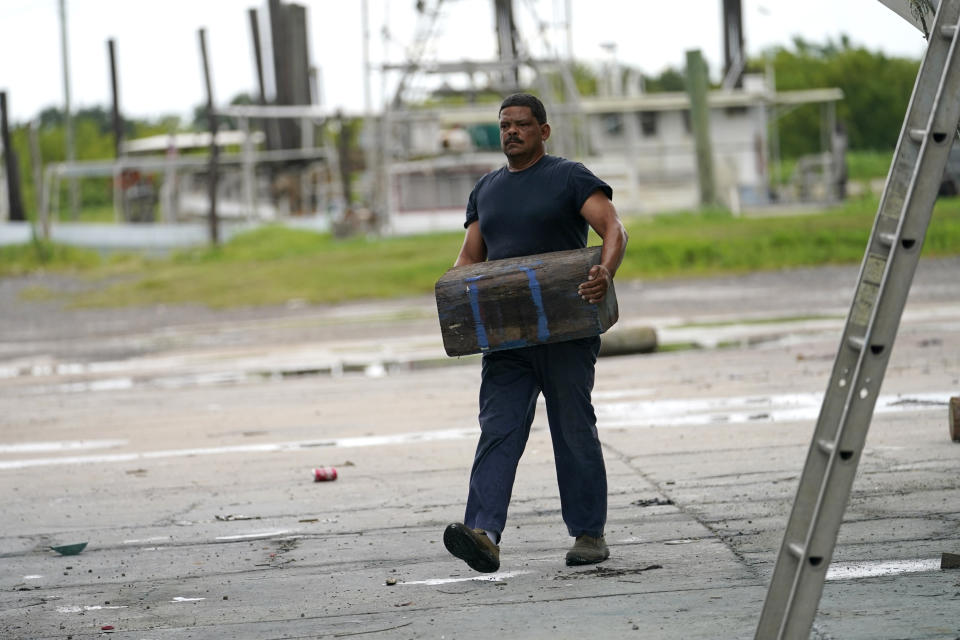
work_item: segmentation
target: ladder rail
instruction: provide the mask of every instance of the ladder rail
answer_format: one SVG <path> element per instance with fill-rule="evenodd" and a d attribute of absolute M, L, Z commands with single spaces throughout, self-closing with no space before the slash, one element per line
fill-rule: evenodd
<path fill-rule="evenodd" d="M 930 41 L 913 92 L 858 279 L 858 284 L 828 387 L 757 630 L 756 638 L 808 638 L 871 418 L 920 253 L 953 134 L 960 119 L 960 57 L 957 34 L 960 0 L 943 0 L 935 18 Z"/>

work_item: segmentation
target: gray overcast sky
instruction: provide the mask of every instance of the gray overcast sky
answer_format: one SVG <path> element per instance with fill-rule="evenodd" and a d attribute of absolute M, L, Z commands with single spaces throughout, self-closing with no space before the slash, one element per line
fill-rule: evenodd
<path fill-rule="evenodd" d="M 240 92 L 254 93 L 256 85 L 247 9 L 257 7 L 265 20 L 265 0 L 67 0 L 71 86 L 74 108 L 111 103 L 106 40 L 114 38 L 117 44 L 121 109 L 127 117 L 154 118 L 164 114 L 186 114 L 205 100 L 196 30 L 206 27 L 217 102 L 225 103 Z M 586 62 L 600 63 L 611 59 L 611 52 L 600 45 L 613 42 L 618 61 L 654 75 L 668 66 L 683 67 L 686 49 L 700 48 L 707 59 L 714 79 L 718 79 L 722 50 L 720 15 L 721 0 L 571 0 L 573 54 Z M 876 0 L 743 0 L 745 39 L 750 56 L 772 45 L 789 43 L 795 34 L 817 43 L 846 34 L 857 44 L 895 56 L 921 57 L 926 45 L 920 33 Z M 7 91 L 13 121 L 33 118 L 46 106 L 63 104 L 63 89 L 57 0 L 0 0 L 0 89 Z M 361 0 L 299 0 L 307 9 L 312 62 L 320 69 L 323 105 L 355 112 L 364 108 Z M 495 52 L 491 0 L 446 0 L 428 56 L 436 60 L 491 59 Z M 417 33 L 416 0 L 369 0 L 371 63 L 402 62 Z M 564 0 L 515 0 L 515 9 L 525 41 L 535 56 L 544 54 L 546 46 L 565 53 Z M 389 93 L 393 80 L 374 74 L 371 80 L 374 107 L 380 104 L 384 86 Z M 538 36 L 538 23 L 546 28 L 548 39 Z"/>

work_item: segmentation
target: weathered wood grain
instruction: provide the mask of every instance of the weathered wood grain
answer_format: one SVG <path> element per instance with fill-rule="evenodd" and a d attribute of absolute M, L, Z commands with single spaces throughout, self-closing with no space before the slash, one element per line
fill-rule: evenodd
<path fill-rule="evenodd" d="M 581 299 L 577 292 L 579 284 L 586 280 L 591 267 L 600 261 L 601 247 L 549 253 L 493 261 L 451 268 L 436 283 L 435 292 L 443 342 L 448 355 L 457 356 L 557 342 L 602 334 L 618 320 L 618 311 L 615 291 L 612 285 L 601 304 L 591 304 Z"/>

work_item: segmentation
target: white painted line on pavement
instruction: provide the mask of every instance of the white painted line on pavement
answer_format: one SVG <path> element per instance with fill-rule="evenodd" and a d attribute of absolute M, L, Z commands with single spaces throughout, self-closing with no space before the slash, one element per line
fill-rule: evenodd
<path fill-rule="evenodd" d="M 398 583 L 404 585 L 425 585 L 432 586 L 471 581 L 490 581 L 494 582 L 521 575 L 533 573 L 529 571 L 513 571 L 511 572 L 506 572 L 480 576 L 475 576 L 464 578 L 455 578 L 431 579 L 416 581 L 405 581 Z"/>
<path fill-rule="evenodd" d="M 143 539 L 136 539 L 124 540 L 122 544 L 132 544 L 148 542 L 154 542 L 166 540 L 170 540 L 170 536 L 156 536 Z"/>
<path fill-rule="evenodd" d="M 271 537 L 290 533 L 290 530 L 278 530 L 274 531 L 237 535 L 216 537 L 215 540 L 222 541 L 230 541 L 248 539 L 253 539 Z"/>
<path fill-rule="evenodd" d="M 826 573 L 826 580 L 837 580 L 894 575 L 909 573 L 932 571 L 939 570 L 941 561 L 938 557 L 933 559 L 926 559 L 890 561 L 840 563 L 831 565 Z"/>
<path fill-rule="evenodd" d="M 811 421 L 817 418 L 823 398 L 822 392 L 801 394 L 774 394 L 762 396 L 744 396 L 656 400 L 629 402 L 595 402 L 599 428 L 637 428 L 691 425 L 756 423 L 791 421 Z M 475 438 L 479 432 L 477 427 L 355 437 L 334 438 L 327 440 L 253 444 L 202 448 L 123 453 L 102 455 L 54 457 L 0 461 L 0 471 L 42 466 L 84 464 L 109 464 L 167 458 L 214 455 L 295 451 L 312 448 L 344 448 L 397 445 Z M 945 411 L 953 391 L 879 396 L 875 408 L 877 414 L 906 411 Z M 613 391 L 606 394 L 629 393 Z"/>
<path fill-rule="evenodd" d="M 180 597 L 174 597 L 171 601 L 171 603 L 194 602 L 202 601 L 207 598 L 201 597 L 194 598 Z"/>
<path fill-rule="evenodd" d="M 478 428 L 469 428 L 405 433 L 379 436 L 349 437 L 318 441 L 305 441 L 240 445 L 231 446 L 124 453 L 101 455 L 55 457 L 0 461 L 0 470 L 20 469 L 40 466 L 82 464 L 108 464 L 166 458 L 204 456 L 237 453 L 267 453 L 287 451 L 297 451 L 314 448 L 345 448 L 378 446 L 474 438 L 478 433 Z"/>
<path fill-rule="evenodd" d="M 595 403 L 606 400 L 616 400 L 624 398 L 642 396 L 647 396 L 655 394 L 657 390 L 650 388 L 635 388 L 637 389 L 622 390 L 592 391 L 592 398 Z"/>
<path fill-rule="evenodd" d="M 0 443 L 0 453 L 17 453 L 50 452 L 109 448 L 119 447 L 128 444 L 128 440 L 118 440 L 92 440 L 70 441 L 32 442 L 7 444 Z"/>
<path fill-rule="evenodd" d="M 110 610 L 128 608 L 126 605 L 111 605 L 107 606 L 101 605 L 93 605 L 89 606 L 63 606 L 56 609 L 58 613 L 83 613 L 87 611 Z"/>

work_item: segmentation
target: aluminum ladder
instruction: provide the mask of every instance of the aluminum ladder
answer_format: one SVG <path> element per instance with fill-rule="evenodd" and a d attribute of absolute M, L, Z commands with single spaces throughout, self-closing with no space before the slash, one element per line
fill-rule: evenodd
<path fill-rule="evenodd" d="M 756 640 L 809 638 L 867 432 L 922 247 L 946 161 L 960 118 L 960 51 L 958 47 L 960 0 L 942 0 L 936 13 L 862 265 L 852 303 L 776 563 L 755 636 Z"/>

